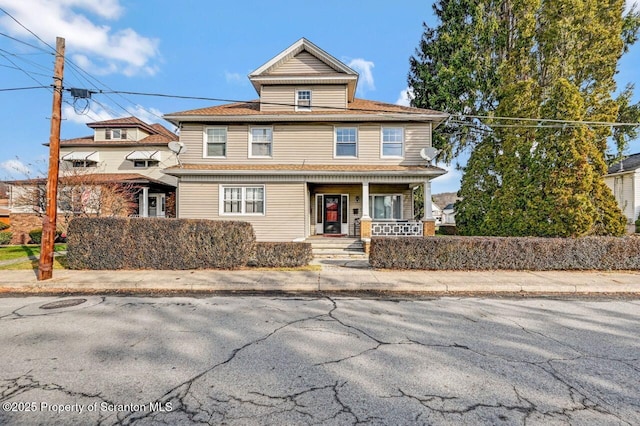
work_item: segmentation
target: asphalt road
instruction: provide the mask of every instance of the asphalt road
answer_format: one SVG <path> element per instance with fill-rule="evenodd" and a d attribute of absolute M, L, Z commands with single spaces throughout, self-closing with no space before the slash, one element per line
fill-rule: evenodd
<path fill-rule="evenodd" d="M 468 424 L 473 425 L 640 424 L 640 299 L 596 300 L 450 298 L 389 300 L 336 297 L 125 297 L 77 296 L 69 297 L 0 298 L 0 425 L 71 424 L 320 424 Z M 57 302 L 81 298 L 87 301 L 75 306 Z"/>

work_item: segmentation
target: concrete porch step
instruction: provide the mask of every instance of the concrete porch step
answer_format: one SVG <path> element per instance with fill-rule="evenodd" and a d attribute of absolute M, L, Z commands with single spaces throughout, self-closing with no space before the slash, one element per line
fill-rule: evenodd
<path fill-rule="evenodd" d="M 316 258 L 332 258 L 355 259 L 366 259 L 369 257 L 362 251 L 349 251 L 333 249 L 327 249 L 325 250 L 313 250 L 313 256 Z"/>

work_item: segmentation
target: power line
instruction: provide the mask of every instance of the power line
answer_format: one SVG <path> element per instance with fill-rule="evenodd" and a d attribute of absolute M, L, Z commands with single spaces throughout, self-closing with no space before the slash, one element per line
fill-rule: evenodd
<path fill-rule="evenodd" d="M 40 47 L 26 42 L 16 38 L 4 33 L 0 32 L 0 36 L 4 36 L 5 37 L 33 48 L 41 51 L 44 53 L 48 54 L 52 54 L 52 53 Z M 10 16 L 4 9 L 0 8 L 3 12 L 9 16 Z"/>
<path fill-rule="evenodd" d="M 29 87 L 25 87 L 13 88 L 8 88 L 0 89 L 0 92 L 13 91 L 29 90 L 34 89 L 39 89 L 44 88 L 48 89 L 51 87 L 49 86 L 33 86 Z"/>

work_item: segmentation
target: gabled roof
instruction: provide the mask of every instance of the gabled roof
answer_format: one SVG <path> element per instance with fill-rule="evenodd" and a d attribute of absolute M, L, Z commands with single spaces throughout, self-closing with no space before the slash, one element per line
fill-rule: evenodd
<path fill-rule="evenodd" d="M 300 111 L 282 112 L 260 111 L 260 100 L 227 104 L 167 114 L 163 118 L 175 124 L 182 122 L 216 122 L 251 121 L 255 122 L 266 121 L 270 122 L 313 121 L 323 121 L 327 120 L 340 121 L 357 121 L 361 120 L 374 121 L 401 121 L 424 120 L 433 121 L 437 125 L 448 117 L 448 114 L 433 110 L 409 107 L 355 98 L 353 102 L 348 103 L 347 108 L 336 108 L 332 110 L 320 111 Z"/>
<path fill-rule="evenodd" d="M 626 157 L 623 161 L 614 164 L 608 168 L 608 174 L 613 174 L 631 171 L 635 170 L 640 168 L 640 153 L 636 153 Z"/>
<path fill-rule="evenodd" d="M 340 61 L 305 38 L 301 38 L 283 51 L 251 73 L 248 76 L 259 95 L 261 91 L 261 87 L 264 83 L 277 84 L 281 84 L 292 83 L 294 79 L 298 84 L 346 83 L 348 88 L 348 98 L 350 102 L 354 99 L 358 77 L 358 73 Z M 275 71 L 289 61 L 303 52 L 307 52 L 319 61 L 323 63 L 328 71 L 332 70 L 335 72 L 302 72 L 304 71 L 281 73 L 276 73 Z"/>

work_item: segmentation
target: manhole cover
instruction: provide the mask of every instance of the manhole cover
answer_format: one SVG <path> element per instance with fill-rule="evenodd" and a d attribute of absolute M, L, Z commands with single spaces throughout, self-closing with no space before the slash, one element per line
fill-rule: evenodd
<path fill-rule="evenodd" d="M 58 301 L 51 302 L 43 305 L 38 308 L 42 309 L 58 309 L 70 307 L 79 305 L 86 302 L 88 299 L 78 298 L 76 299 L 70 299 Z"/>

